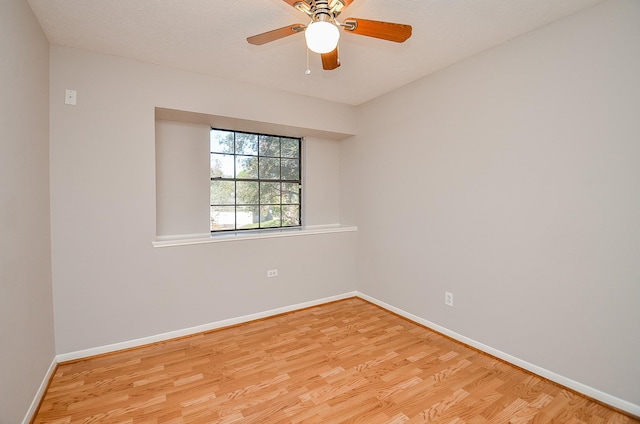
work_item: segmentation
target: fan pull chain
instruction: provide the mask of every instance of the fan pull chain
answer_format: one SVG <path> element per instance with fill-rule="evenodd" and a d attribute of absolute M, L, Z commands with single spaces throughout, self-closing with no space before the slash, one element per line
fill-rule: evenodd
<path fill-rule="evenodd" d="M 307 46 L 306 51 L 306 66 L 305 75 L 310 75 L 311 73 L 310 67 L 309 64 L 309 50 Z"/>

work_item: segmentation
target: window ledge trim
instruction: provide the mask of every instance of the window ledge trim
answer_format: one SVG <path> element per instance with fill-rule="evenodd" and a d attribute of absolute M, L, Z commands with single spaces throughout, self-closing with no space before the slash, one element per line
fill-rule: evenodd
<path fill-rule="evenodd" d="M 159 248 L 191 245 L 215 243 L 274 238 L 303 236 L 357 231 L 357 226 L 337 225 L 328 225 L 308 226 L 304 228 L 288 228 L 251 232 L 241 231 L 216 234 L 210 235 L 206 234 L 201 236 L 178 236 L 167 239 L 159 238 L 152 242 L 153 248 Z"/>

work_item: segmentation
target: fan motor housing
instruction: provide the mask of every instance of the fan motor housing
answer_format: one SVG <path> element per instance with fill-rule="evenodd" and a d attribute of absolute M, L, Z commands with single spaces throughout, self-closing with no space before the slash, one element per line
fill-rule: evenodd
<path fill-rule="evenodd" d="M 313 21 L 331 21 L 337 17 L 345 6 L 344 2 L 341 0 L 303 0 L 305 1 L 300 1 L 294 4 L 294 7 L 310 16 Z M 330 19 L 323 18 L 325 16 Z"/>

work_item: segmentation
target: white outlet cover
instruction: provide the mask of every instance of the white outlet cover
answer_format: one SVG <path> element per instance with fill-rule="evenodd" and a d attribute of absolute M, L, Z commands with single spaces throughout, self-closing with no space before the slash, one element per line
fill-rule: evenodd
<path fill-rule="evenodd" d="M 445 292 L 445 304 L 449 306 L 453 306 L 453 294 L 450 292 Z"/>
<path fill-rule="evenodd" d="M 68 89 L 65 92 L 65 104 L 70 105 L 76 105 L 77 101 L 77 94 L 76 90 L 72 90 Z"/>

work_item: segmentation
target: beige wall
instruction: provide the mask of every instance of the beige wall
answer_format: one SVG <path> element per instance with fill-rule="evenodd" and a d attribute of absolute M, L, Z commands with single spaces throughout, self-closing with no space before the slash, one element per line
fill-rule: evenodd
<path fill-rule="evenodd" d="M 187 238 L 197 236 L 208 235 L 210 231 L 210 205 L 208 193 L 210 189 L 210 149 L 209 145 L 210 125 L 195 123 L 161 120 L 157 120 L 155 129 L 156 213 L 156 232 L 158 237 L 180 237 Z"/>
<path fill-rule="evenodd" d="M 18 423 L 22 421 L 54 358 L 54 343 L 51 276 L 49 207 L 48 90 L 48 43 L 26 1 L 11 0 L 3 2 L 0 17 L 0 93 L 0 128 L 2 132 L 0 141 L 0 301 L 0 423 Z"/>
<path fill-rule="evenodd" d="M 640 222 L 640 77 L 640 3 L 636 0 L 612 0 L 497 47 L 361 106 L 357 137 L 344 143 L 343 160 L 348 185 L 343 187 L 343 220 L 358 223 L 358 290 L 412 314 L 525 361 L 631 403 L 640 411 Z M 454 307 L 444 306 L 444 291 L 454 292 Z"/>
<path fill-rule="evenodd" d="M 155 107 L 288 127 L 313 134 L 305 161 L 311 175 L 307 175 L 316 213 L 308 218 L 318 224 L 333 224 L 338 215 L 339 196 L 317 199 L 326 185 L 339 192 L 338 178 L 331 174 L 338 166 L 338 141 L 317 139 L 317 133 L 327 132 L 347 135 L 355 133 L 355 108 L 133 61 L 53 45 L 51 49 L 51 209 L 56 346 L 59 355 L 124 342 L 355 291 L 355 232 L 162 248 L 151 247 L 156 235 Z M 63 101 L 65 88 L 77 90 L 77 106 L 67 106 Z M 266 279 L 268 269 L 279 269 L 279 278 Z M 326 119 L 313 118 L 322 114 Z"/>
<path fill-rule="evenodd" d="M 353 291 L 360 291 L 479 342 L 639 406 L 640 306 L 638 167 L 640 129 L 638 125 L 640 57 L 640 4 L 633 0 L 613 0 L 491 50 L 357 108 L 345 106 L 84 51 L 51 45 L 49 73 L 48 45 L 24 1 L 11 0 L 0 16 L 0 46 L 4 60 L 1 68 L 3 149 L 0 159 L 2 240 L 0 244 L 0 339 L 13 341 L 0 349 L 0 422 L 20 422 L 54 357 L 52 303 L 55 307 L 55 351 L 61 354 L 149 336 Z M 313 192 L 306 212 L 309 222 L 358 224 L 358 232 L 153 249 L 156 232 L 155 106 L 307 130 L 310 136 L 307 189 Z M 78 90 L 78 106 L 63 105 L 64 89 Z M 357 137 L 342 142 L 317 136 L 324 131 Z M 455 292 L 455 307 L 443 306 L 444 290 Z M 49 176 L 48 136 L 51 150 L 51 209 L 49 214 Z M 266 269 L 280 270 L 278 279 L 265 279 Z M 321 111 L 327 119 L 313 119 Z"/>

